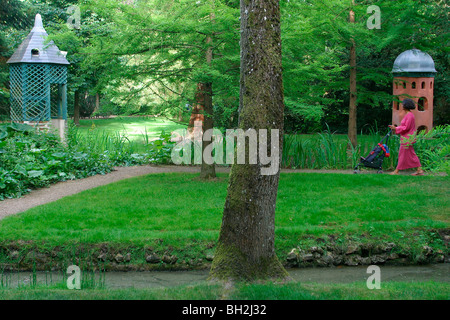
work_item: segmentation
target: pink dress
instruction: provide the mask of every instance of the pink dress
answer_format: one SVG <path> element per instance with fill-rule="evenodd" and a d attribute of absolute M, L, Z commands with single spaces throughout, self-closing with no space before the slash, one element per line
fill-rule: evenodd
<path fill-rule="evenodd" d="M 414 150 L 413 145 L 415 143 L 415 139 L 411 138 L 415 133 L 415 118 L 412 112 L 408 112 L 404 117 L 401 122 L 400 126 L 396 127 L 395 132 L 401 136 L 400 140 L 401 144 L 399 151 L 398 160 L 397 170 L 405 170 L 405 169 L 421 167 L 420 161 Z"/>

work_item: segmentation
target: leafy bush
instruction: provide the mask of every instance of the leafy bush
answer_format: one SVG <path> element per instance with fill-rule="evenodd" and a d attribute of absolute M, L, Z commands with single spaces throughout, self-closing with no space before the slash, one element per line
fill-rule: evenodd
<path fill-rule="evenodd" d="M 421 162 L 422 166 L 425 170 L 436 171 L 443 171 L 450 175 L 450 125 L 446 125 L 444 126 L 437 126 L 428 132 L 422 131 L 417 135 L 415 150 Z"/>
<path fill-rule="evenodd" d="M 111 171 L 112 165 L 108 158 L 103 155 L 92 152 L 82 152 L 68 147 L 61 143 L 56 135 L 49 133 L 36 133 L 32 127 L 27 125 L 15 123 L 0 127 L 0 201 L 6 198 L 19 197 L 31 189 L 43 187 L 55 182 L 76 179 L 98 174 L 103 174 Z"/>
<path fill-rule="evenodd" d="M 171 164 L 171 151 L 175 144 L 171 139 L 171 133 L 161 132 L 160 136 L 156 139 L 152 139 L 146 131 L 143 135 L 143 143 L 129 140 L 127 136 L 126 132 L 117 132 L 114 134 L 96 131 L 94 127 L 87 135 L 81 134 L 76 126 L 72 124 L 69 127 L 67 138 L 69 148 L 91 153 L 101 154 L 109 160 L 115 166 L 127 166 L 149 164 Z"/>
<path fill-rule="evenodd" d="M 149 161 L 152 163 L 163 164 L 167 164 L 171 163 L 171 156 L 172 150 L 176 143 L 171 140 L 171 133 L 166 133 L 163 131 L 158 139 L 148 142 L 147 146 L 149 151 L 148 154 Z"/>

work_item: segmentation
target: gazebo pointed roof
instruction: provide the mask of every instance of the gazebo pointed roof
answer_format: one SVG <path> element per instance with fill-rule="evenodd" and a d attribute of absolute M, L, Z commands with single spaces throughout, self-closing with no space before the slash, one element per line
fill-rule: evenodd
<path fill-rule="evenodd" d="M 65 56 L 52 41 L 46 43 L 46 39 L 48 35 L 43 26 L 41 15 L 37 14 L 35 18 L 35 23 L 34 27 L 25 39 L 7 62 L 8 63 L 42 63 L 63 64 L 67 65 L 70 64 L 65 57 Z"/>

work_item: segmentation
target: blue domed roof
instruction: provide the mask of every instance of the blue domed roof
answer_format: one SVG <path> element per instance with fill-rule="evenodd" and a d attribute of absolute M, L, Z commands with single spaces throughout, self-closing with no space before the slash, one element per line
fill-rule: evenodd
<path fill-rule="evenodd" d="M 416 75 L 430 76 L 432 77 L 436 73 L 434 61 L 430 55 L 417 49 L 412 49 L 404 52 L 399 55 L 396 59 L 394 63 L 392 73 L 398 76 L 418 76 Z"/>

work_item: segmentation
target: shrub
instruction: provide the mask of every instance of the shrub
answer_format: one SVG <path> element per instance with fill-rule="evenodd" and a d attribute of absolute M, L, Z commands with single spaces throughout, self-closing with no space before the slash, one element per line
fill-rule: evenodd
<path fill-rule="evenodd" d="M 156 139 L 152 139 L 146 131 L 143 135 L 143 142 L 130 141 L 127 136 L 126 132 L 117 132 L 114 134 L 96 131 L 94 127 L 87 135 L 82 135 L 74 124 L 70 124 L 67 137 L 68 144 L 70 149 L 76 149 L 80 151 L 102 155 L 108 159 L 114 166 L 125 166 L 149 164 L 171 164 L 171 151 L 175 144 L 171 139 L 171 133 L 161 132 L 160 136 Z"/>
<path fill-rule="evenodd" d="M 423 169 L 431 171 L 443 171 L 450 175 L 450 125 L 446 125 L 444 126 L 437 126 L 428 132 L 422 131 L 417 135 L 417 140 L 415 150 L 421 162 Z"/>
<path fill-rule="evenodd" d="M 82 152 L 62 144 L 57 136 L 51 133 L 35 132 L 34 128 L 27 125 L 15 123 L 0 127 L 0 201 L 6 198 L 19 197 L 33 189 L 43 187 L 55 182 L 76 179 L 98 174 L 103 174 L 111 171 L 112 165 L 108 158 L 101 154 Z"/>

